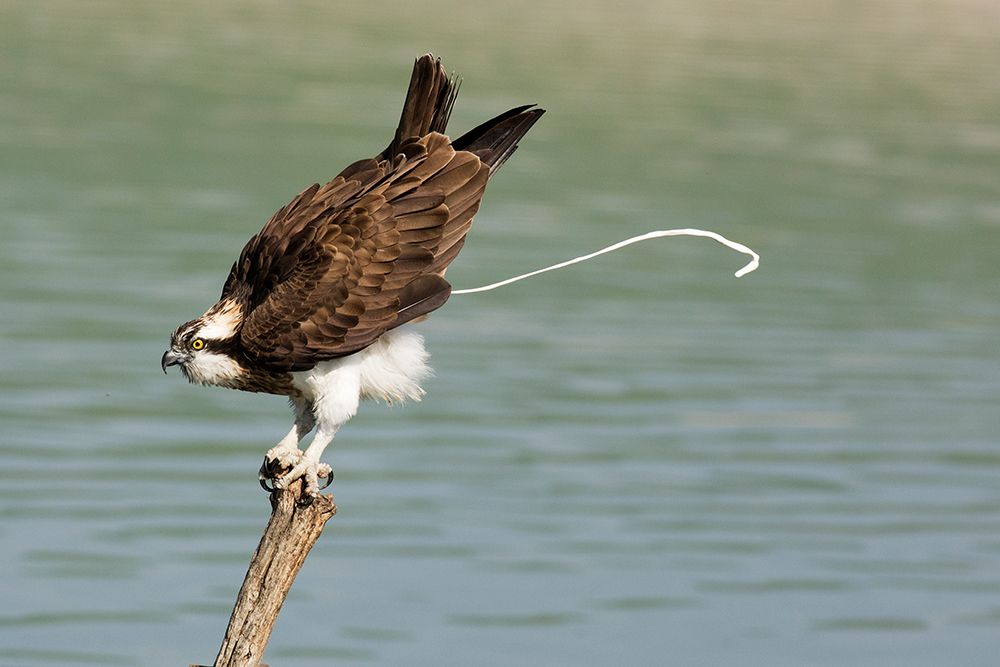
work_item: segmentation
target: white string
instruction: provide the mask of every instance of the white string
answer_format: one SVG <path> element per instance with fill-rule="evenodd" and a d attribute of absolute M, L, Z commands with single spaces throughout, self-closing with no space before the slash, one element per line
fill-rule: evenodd
<path fill-rule="evenodd" d="M 747 246 L 730 240 L 714 232 L 692 228 L 658 230 L 624 240 L 592 253 L 574 258 L 560 263 L 494 283 L 476 288 L 454 290 L 452 294 L 466 294 L 489 291 L 543 273 L 567 267 L 571 265 L 589 260 L 603 254 L 617 250 L 632 244 L 656 238 L 671 236 L 696 236 L 710 238 L 728 247 L 752 258 L 748 263 L 734 274 L 737 279 L 757 269 L 759 265 L 759 255 Z"/>

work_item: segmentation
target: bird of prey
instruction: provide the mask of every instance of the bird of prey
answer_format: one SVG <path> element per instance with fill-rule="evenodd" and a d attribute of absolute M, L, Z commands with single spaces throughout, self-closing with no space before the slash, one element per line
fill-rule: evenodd
<path fill-rule="evenodd" d="M 266 454 L 260 473 L 262 487 L 282 489 L 304 477 L 306 502 L 320 493 L 319 479 L 332 480 L 332 469 L 319 459 L 339 428 L 356 413 L 361 399 L 418 400 L 424 393 L 420 383 L 428 376 L 427 355 L 420 334 L 403 325 L 416 322 L 447 302 L 452 290 L 444 274 L 463 246 L 488 181 L 514 152 L 520 140 L 545 111 L 532 105 L 514 107 L 453 140 L 444 134 L 460 83 L 429 53 L 416 60 L 398 127 L 390 144 L 377 156 L 353 163 L 325 185 L 313 184 L 275 213 L 247 243 L 232 267 L 218 302 L 200 316 L 177 327 L 161 360 L 162 369 L 178 364 L 189 382 L 287 396 L 294 413 L 294 427 Z M 299 450 L 300 441 L 315 428 L 316 432 L 305 451 Z"/>

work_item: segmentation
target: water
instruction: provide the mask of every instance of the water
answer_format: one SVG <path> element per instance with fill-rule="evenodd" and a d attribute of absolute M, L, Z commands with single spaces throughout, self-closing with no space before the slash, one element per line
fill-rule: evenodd
<path fill-rule="evenodd" d="M 400 409 L 369 406 L 340 433 L 331 451 L 339 509 L 294 587 L 269 646 L 270 664 L 497 665 L 990 665 L 1000 642 L 1000 373 L 997 251 L 1000 233 L 1000 5 L 970 2 L 742 3 L 673 1 L 666 3 L 381 4 L 347 7 L 269 3 L 6 3 L 0 13 L 0 447 L 1 665 L 179 665 L 212 660 L 268 506 L 253 477 L 263 452 L 285 432 L 291 417 L 281 399 L 190 387 L 156 367 L 170 331 L 214 302 L 232 260 L 250 233 L 301 188 L 382 147 L 392 132 L 412 58 L 431 49 L 467 77 L 452 126 L 459 131 L 508 106 L 536 101 L 550 110 L 490 189 L 474 234 L 449 276 L 458 288 L 475 286 L 573 256 L 657 227 L 713 228 L 762 252 L 762 270 L 739 281 L 731 276 L 744 259 L 704 239 L 662 240 L 492 293 L 457 297 L 423 326 L 437 373 L 424 403 Z"/>

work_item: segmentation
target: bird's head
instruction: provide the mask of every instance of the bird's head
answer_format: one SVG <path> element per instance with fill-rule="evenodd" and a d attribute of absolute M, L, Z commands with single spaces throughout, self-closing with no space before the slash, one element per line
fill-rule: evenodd
<path fill-rule="evenodd" d="M 242 320 L 242 308 L 231 302 L 220 302 L 202 316 L 183 324 L 172 333 L 169 347 L 161 357 L 161 367 L 166 374 L 168 366 L 179 365 L 186 378 L 192 383 L 215 385 L 226 385 L 242 372 L 235 353 L 236 340 Z"/>

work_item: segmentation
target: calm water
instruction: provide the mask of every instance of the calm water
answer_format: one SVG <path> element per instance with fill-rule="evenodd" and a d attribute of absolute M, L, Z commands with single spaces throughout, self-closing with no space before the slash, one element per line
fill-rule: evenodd
<path fill-rule="evenodd" d="M 486 295 L 456 297 L 424 327 L 437 372 L 424 403 L 401 409 L 367 406 L 329 450 L 340 508 L 296 583 L 270 645 L 271 665 L 994 665 L 1000 644 L 1000 268 L 1000 4 L 970 0 L 839 2 L 532 2 L 487 8 L 439 3 L 312 3 L 291 11 L 281 3 L 6 2 L 0 10 L 0 499 L 0 665 L 177 665 L 211 661 L 269 507 L 254 478 L 262 455 L 288 428 L 290 415 L 281 399 L 191 387 L 158 371 L 168 332 L 215 301 L 231 261 L 249 235 L 301 188 L 384 146 L 393 129 L 413 57 L 432 49 L 467 78 L 452 125 L 458 131 L 516 103 L 538 102 L 550 110 L 492 186 L 472 238 L 448 278 L 466 288 L 536 268 L 654 228 L 701 225 L 750 244 L 765 258 L 760 272 L 735 281 L 742 258 L 704 239 L 663 240 Z"/>

